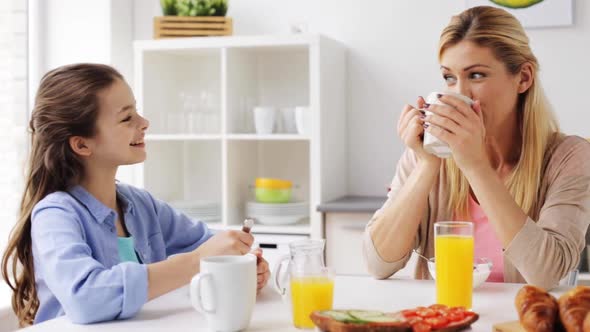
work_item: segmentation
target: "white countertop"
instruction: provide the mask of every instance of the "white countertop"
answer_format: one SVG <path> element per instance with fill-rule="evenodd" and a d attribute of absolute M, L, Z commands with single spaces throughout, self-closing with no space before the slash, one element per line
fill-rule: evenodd
<path fill-rule="evenodd" d="M 163 331 L 173 329 L 177 331 L 208 331 L 204 316 L 191 307 L 187 286 L 148 302 L 134 319 L 82 326 L 73 324 L 64 317 L 57 318 L 28 328 L 21 331 L 132 331 L 136 330 L 147 331 Z M 435 291 L 434 282 L 403 279 L 376 280 L 369 277 L 337 276 L 335 282 L 334 309 L 366 309 L 386 311 L 397 311 L 402 309 L 433 304 L 435 300 Z M 493 324 L 517 319 L 517 314 L 514 308 L 514 298 L 517 291 L 521 288 L 523 284 L 493 283 L 485 283 L 474 291 L 473 299 L 474 311 L 480 315 L 480 319 L 472 326 L 472 331 L 490 331 Z M 301 331 L 292 327 L 290 315 L 286 306 L 272 288 L 267 286 L 259 296 L 248 331 L 266 331 L 270 332 Z M 565 289 L 558 289 L 550 293 L 560 295 Z"/>

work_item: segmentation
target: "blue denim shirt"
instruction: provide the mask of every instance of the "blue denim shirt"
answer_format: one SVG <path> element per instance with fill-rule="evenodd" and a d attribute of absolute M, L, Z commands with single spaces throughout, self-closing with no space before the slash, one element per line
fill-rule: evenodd
<path fill-rule="evenodd" d="M 115 224 L 117 213 L 100 202 L 79 185 L 66 192 L 56 192 L 46 196 L 33 209 L 31 230 L 36 286 L 40 305 L 35 319 L 37 323 L 66 314 L 70 320 L 76 323 L 88 323 L 133 317 L 147 300 L 148 281 L 146 264 L 161 261 L 174 254 L 192 251 L 213 235 L 204 222 L 194 222 L 165 203 L 154 198 L 146 191 L 118 183 L 117 194 L 123 206 L 124 219 L 127 230 L 135 238 L 135 249 L 142 264 L 119 261 L 117 232 Z"/>

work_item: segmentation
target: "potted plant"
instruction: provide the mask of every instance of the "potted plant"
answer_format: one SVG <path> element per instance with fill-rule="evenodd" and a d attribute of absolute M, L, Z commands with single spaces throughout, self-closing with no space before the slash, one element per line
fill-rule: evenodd
<path fill-rule="evenodd" d="M 232 19 L 226 16 L 228 9 L 228 0 L 160 0 L 162 11 L 164 16 L 156 17 L 154 21 L 154 34 L 155 38 L 206 36 L 218 36 L 231 35 L 233 31 Z"/>

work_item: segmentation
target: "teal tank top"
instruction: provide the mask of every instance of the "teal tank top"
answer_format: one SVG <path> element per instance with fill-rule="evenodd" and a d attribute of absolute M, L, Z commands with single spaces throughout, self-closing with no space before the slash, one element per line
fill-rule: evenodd
<path fill-rule="evenodd" d="M 118 237 L 118 247 L 119 257 L 121 262 L 133 262 L 140 263 L 135 252 L 134 245 L 134 239 L 131 235 L 130 237 Z"/>

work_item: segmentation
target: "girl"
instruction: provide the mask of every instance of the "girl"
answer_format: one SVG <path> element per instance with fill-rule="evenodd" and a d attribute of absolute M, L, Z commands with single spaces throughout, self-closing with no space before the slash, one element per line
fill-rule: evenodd
<path fill-rule="evenodd" d="M 488 257 L 494 261 L 490 281 L 525 282 L 548 288 L 556 286 L 561 279 L 578 266 L 590 217 L 590 145 L 583 138 L 561 134 L 540 84 L 538 75 L 539 65 L 529 46 L 529 40 L 517 19 L 504 10 L 491 7 L 474 7 L 453 18 L 441 35 L 438 54 L 442 77 L 449 90 L 476 100 L 472 107 L 455 97 L 445 94 L 438 99 L 445 105 L 428 105 L 419 97 L 417 107 L 406 105 L 398 122 L 398 133 L 408 148 L 399 162 L 386 203 L 376 212 L 365 231 L 364 251 L 369 270 L 378 278 L 389 277 L 405 265 L 413 249 L 428 257 L 434 256 L 434 235 L 433 226 L 436 221 L 466 219 L 474 222 L 475 257 Z M 450 146 L 453 157 L 444 161 L 426 152 L 421 142 L 427 122 L 427 131 Z M 416 270 L 416 278 L 429 278 L 425 262 L 421 259 Z M 418 110 L 425 107 L 434 114 L 427 117 Z"/>
<path fill-rule="evenodd" d="M 31 118 L 32 147 L 19 220 L 12 233 L 2 261 L 2 275 L 13 290 L 12 306 L 22 326 L 40 322 L 65 314 L 75 323 L 85 323 L 128 318 L 135 315 L 147 301 L 188 283 L 199 270 L 199 262 L 202 257 L 227 254 L 240 255 L 248 253 L 253 242 L 252 235 L 239 231 L 226 231 L 213 235 L 204 222 L 195 223 L 143 190 L 116 182 L 115 177 L 118 166 L 143 162 L 146 157 L 144 136 L 150 122 L 138 114 L 131 89 L 116 70 L 106 65 L 90 64 L 77 64 L 58 68 L 47 73 L 41 81 Z M 269 277 L 268 265 L 258 249 L 258 290 L 265 285 Z"/>

